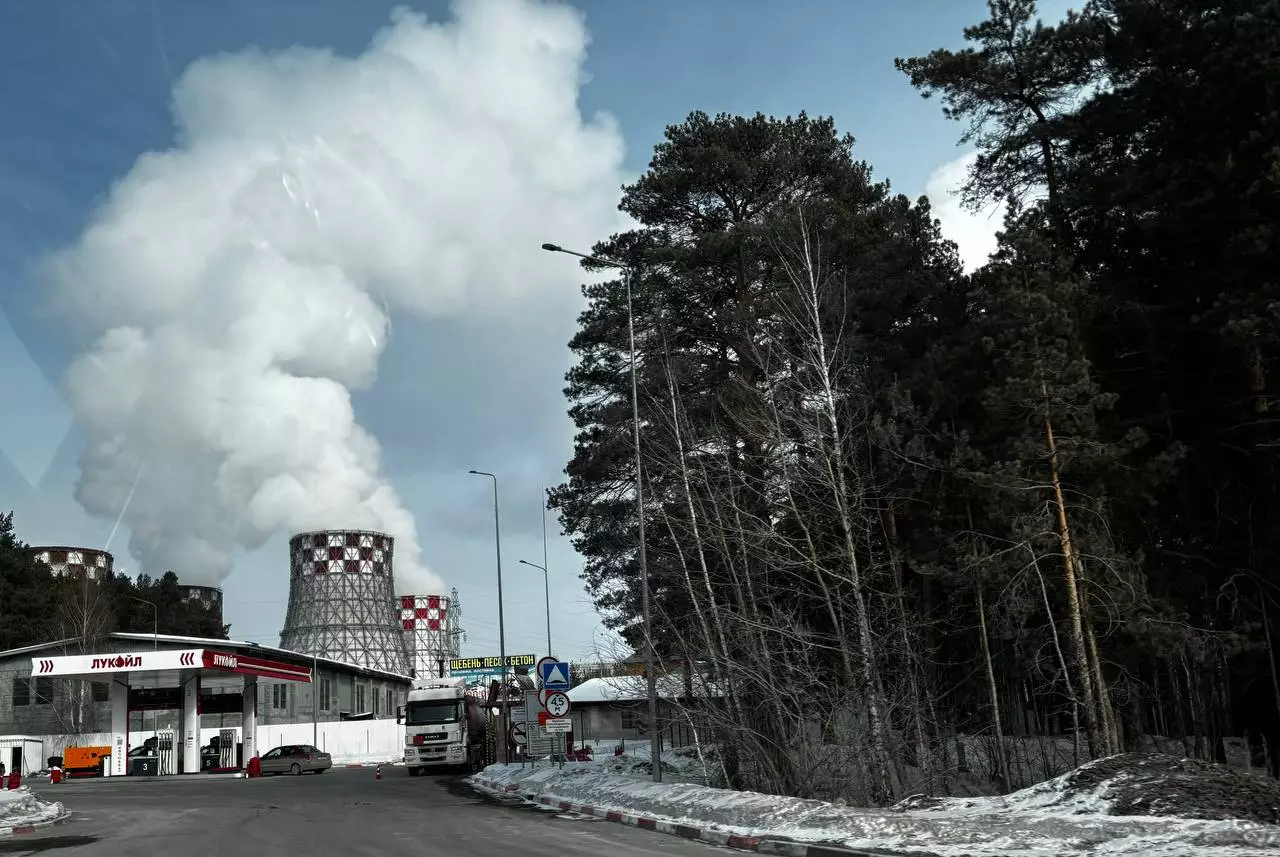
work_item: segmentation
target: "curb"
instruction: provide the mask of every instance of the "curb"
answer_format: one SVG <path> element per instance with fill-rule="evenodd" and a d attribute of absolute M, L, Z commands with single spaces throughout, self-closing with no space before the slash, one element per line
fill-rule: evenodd
<path fill-rule="evenodd" d="M 556 797 L 523 792 L 520 785 L 504 785 L 476 778 L 471 783 L 498 794 L 518 794 L 525 799 L 566 812 L 573 812 L 639 828 L 739 850 L 790 857 L 884 857 L 884 852 L 878 855 L 868 851 L 729 833 L 727 831 L 674 823 L 653 818 L 564 801 Z"/>
<path fill-rule="evenodd" d="M 32 833 L 70 821 L 71 813 L 65 810 L 62 815 L 52 820 L 28 825 L 22 825 L 7 827 L 0 827 L 0 839 L 12 836 L 23 835 Z"/>

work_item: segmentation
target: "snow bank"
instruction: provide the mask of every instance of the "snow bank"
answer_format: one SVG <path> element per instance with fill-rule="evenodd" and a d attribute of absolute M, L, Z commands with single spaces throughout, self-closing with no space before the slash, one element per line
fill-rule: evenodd
<path fill-rule="evenodd" d="M 1237 772 L 1217 763 L 1152 753 L 1133 753 L 1091 761 L 1066 774 L 1005 796 L 953 799 L 912 796 L 896 806 L 894 810 L 917 810 L 964 815 L 1006 811 L 1146 817 L 1174 817 L 1190 819 L 1255 821 L 1267 825 L 1280 825 L 1280 782 L 1268 778 Z"/>
<path fill-rule="evenodd" d="M 689 782 L 706 785 L 721 779 L 722 764 L 716 745 L 707 745 L 701 748 L 690 746 L 664 750 L 661 759 L 663 779 L 668 782 Z M 650 750 L 647 742 L 629 742 L 627 752 L 615 754 L 619 741 L 585 741 L 575 745 L 580 747 L 590 745 L 595 760 L 576 764 L 579 769 L 629 776 L 647 778 L 651 776 Z M 551 764 L 542 756 L 534 764 L 545 765 Z"/>
<path fill-rule="evenodd" d="M 490 766 L 473 779 L 478 785 L 501 789 L 516 785 L 522 795 L 553 797 L 569 803 L 745 836 L 847 846 L 851 848 L 921 850 L 945 857 L 980 855 L 991 857 L 1038 857 L 1104 850 L 1110 855 L 1157 857 L 1249 857 L 1280 846 L 1280 827 L 1243 820 L 1214 820 L 1105 814 L 1109 806 L 1103 785 L 1090 789 L 1064 790 L 1064 777 L 1004 798 L 932 801 L 930 808 L 856 809 L 819 801 L 712 788 L 688 782 L 653 783 L 644 777 L 609 772 L 634 764 L 617 756 L 586 763 L 568 763 L 563 767 Z"/>
<path fill-rule="evenodd" d="M 0 790 L 0 834 L 10 833 L 10 828 L 27 826 L 57 820 L 67 813 L 61 802 L 48 802 L 39 798 L 26 787 L 22 787 L 16 790 Z"/>

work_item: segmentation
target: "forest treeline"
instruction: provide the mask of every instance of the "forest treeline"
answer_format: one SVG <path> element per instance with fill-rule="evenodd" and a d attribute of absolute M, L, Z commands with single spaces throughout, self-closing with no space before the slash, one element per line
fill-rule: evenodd
<path fill-rule="evenodd" d="M 912 791 L 945 791 L 959 766 L 954 735 L 986 736 L 996 788 L 1025 785 L 1009 749 L 1021 738 L 1058 736 L 1076 762 L 1171 738 L 1199 757 L 1220 757 L 1223 737 L 1245 737 L 1274 774 L 1280 749 L 1277 415 L 1280 283 L 1280 3 L 1275 0 L 1094 0 L 1056 24 L 1041 23 L 1031 0 L 991 0 L 988 19 L 964 31 L 967 47 L 896 61 L 905 89 L 935 99 L 977 153 L 963 195 L 973 207 L 1008 206 L 996 253 L 967 273 L 924 198 L 912 202 L 878 179 L 828 118 L 692 114 L 667 130 L 646 173 L 625 189 L 621 208 L 641 225 L 593 248 L 633 271 L 648 565 L 654 600 L 654 643 L 662 660 L 694 664 L 722 702 L 685 704 L 690 713 L 715 724 L 729 780 L 766 791 L 819 795 L 824 767 L 858 769 L 850 797 L 889 803 Z M 586 562 L 584 577 L 596 603 L 633 646 L 642 647 L 632 456 L 627 304 L 621 279 L 588 286 L 566 393 L 578 431 L 574 456 L 550 500 Z"/>
<path fill-rule="evenodd" d="M 94 643 L 109 634 L 119 632 L 172 634 L 226 640 L 230 626 L 222 625 L 220 615 L 200 602 L 187 599 L 175 573 L 171 571 L 156 579 L 141 574 L 135 579 L 121 574 L 90 581 L 82 576 L 55 576 L 47 564 L 36 560 L 34 551 L 18 537 L 13 514 L 0 514 L 0 651 L 62 640 L 79 640 L 68 653 L 93 650 Z"/>

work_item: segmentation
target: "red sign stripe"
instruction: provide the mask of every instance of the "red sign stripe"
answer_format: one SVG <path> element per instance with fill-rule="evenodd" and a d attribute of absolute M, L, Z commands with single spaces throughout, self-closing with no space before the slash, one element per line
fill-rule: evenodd
<path fill-rule="evenodd" d="M 202 659 L 204 668 L 246 675 L 310 683 L 312 679 L 310 668 L 281 662 L 213 650 L 204 650 Z"/>
<path fill-rule="evenodd" d="M 311 682 L 310 669 L 304 669 L 300 671 L 295 668 L 277 669 L 265 667 L 246 665 L 238 668 L 234 672 L 241 674 L 267 678 L 274 678 L 307 683 Z"/>

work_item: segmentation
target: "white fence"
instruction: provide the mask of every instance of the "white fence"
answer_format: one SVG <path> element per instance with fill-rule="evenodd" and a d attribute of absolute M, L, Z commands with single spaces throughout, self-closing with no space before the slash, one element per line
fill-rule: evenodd
<path fill-rule="evenodd" d="M 260 755 L 273 748 L 285 744 L 312 744 L 332 755 L 335 764 L 397 761 L 403 757 L 406 727 L 391 720 L 321 722 L 314 733 L 312 724 L 258 725 L 257 748 Z M 111 733 L 87 733 L 76 735 L 30 736 L 42 744 L 37 767 L 43 768 L 47 757 L 64 755 L 65 748 L 76 746 L 111 746 Z M 148 730 L 129 732 L 129 744 L 131 748 L 139 746 L 156 733 Z M 201 746 L 205 746 L 226 727 L 214 727 L 201 729 Z M 240 728 L 234 727 L 238 741 L 241 736 Z M 32 747 L 26 753 L 34 753 L 36 748 Z"/>
<path fill-rule="evenodd" d="M 313 738 L 313 724 L 258 726 L 258 748 L 260 754 L 274 747 L 286 744 L 313 744 L 323 751 L 331 754 L 335 764 L 363 762 L 388 762 L 403 759 L 405 740 L 405 727 L 394 720 L 378 720 L 319 723 Z"/>

